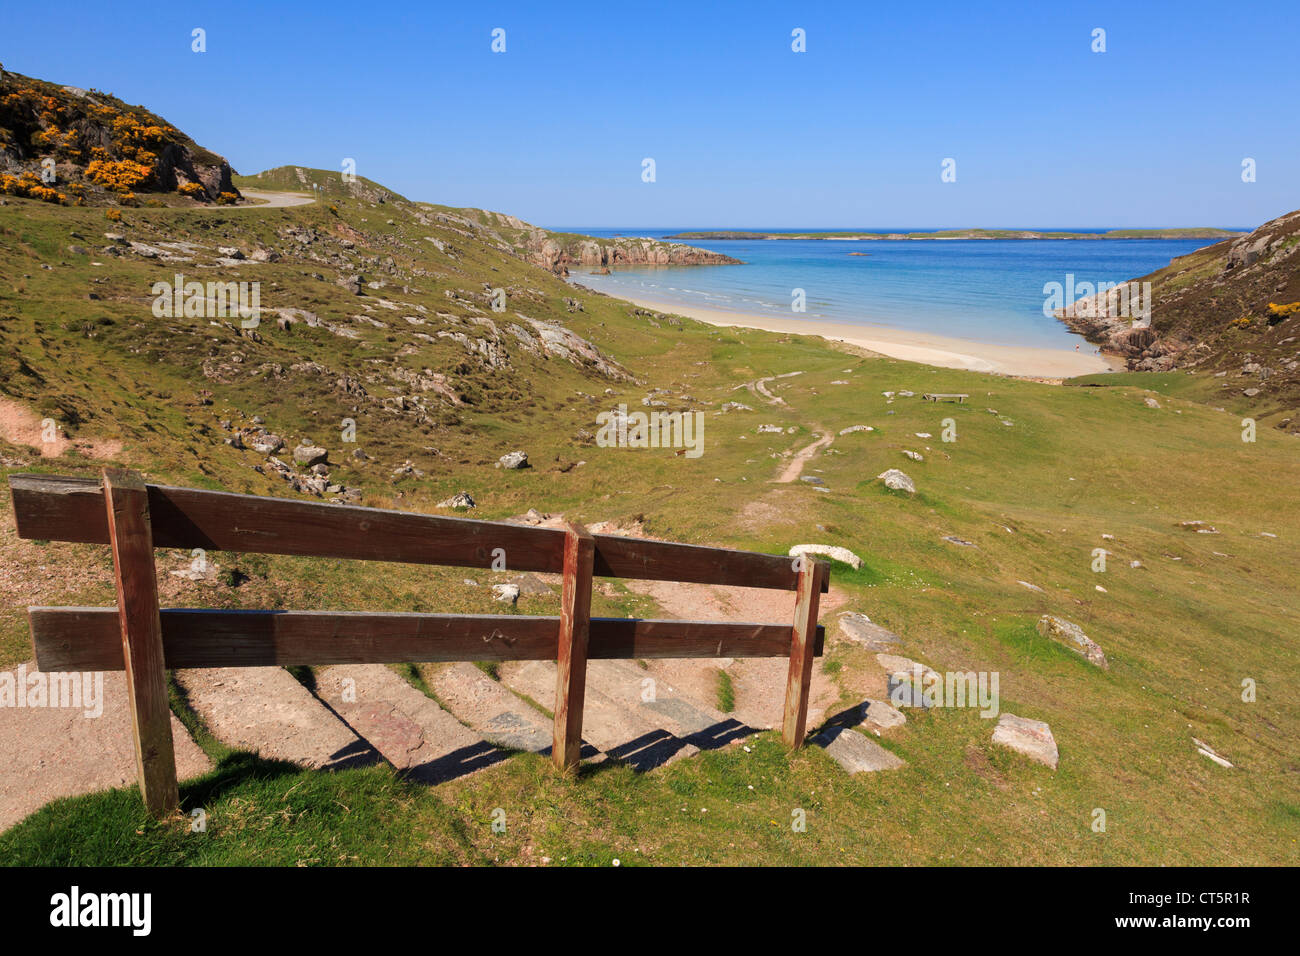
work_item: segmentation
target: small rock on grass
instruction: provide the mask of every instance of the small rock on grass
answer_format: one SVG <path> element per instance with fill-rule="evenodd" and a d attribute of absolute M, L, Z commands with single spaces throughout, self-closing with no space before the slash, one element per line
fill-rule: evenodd
<path fill-rule="evenodd" d="M 1091 663 L 1103 669 L 1108 668 L 1108 663 L 1101 647 L 1088 637 L 1078 625 L 1064 619 L 1051 615 L 1042 615 L 1037 624 L 1037 630 L 1043 636 L 1064 644 L 1083 656 Z"/>
<path fill-rule="evenodd" d="M 857 612 L 845 612 L 839 616 L 839 633 L 846 639 L 862 646 L 869 651 L 888 651 L 901 642 L 901 638 L 896 634 L 870 621 L 867 615 Z"/>
<path fill-rule="evenodd" d="M 540 596 L 553 594 L 554 592 L 552 588 L 533 574 L 523 574 L 513 582 L 518 588 L 521 595 Z"/>
<path fill-rule="evenodd" d="M 1049 725 L 1045 722 L 1021 717 L 1008 713 L 1002 713 L 992 735 L 992 742 L 1016 751 L 1055 770 L 1059 762 L 1059 753 Z"/>
<path fill-rule="evenodd" d="M 494 600 L 503 603 L 516 604 L 520 595 L 520 589 L 518 585 L 514 584 L 496 584 L 492 586 L 492 592 Z"/>
<path fill-rule="evenodd" d="M 806 555 L 815 555 L 828 557 L 849 565 L 855 570 L 860 569 L 863 561 L 860 557 L 848 549 L 838 546 L 818 544 L 800 544 L 790 548 L 787 556 L 794 557 Z"/>
<path fill-rule="evenodd" d="M 888 469 L 876 477 L 884 482 L 885 486 L 892 490 L 903 491 L 909 494 L 916 494 L 916 488 L 912 479 L 903 472 L 897 469 Z"/>
<path fill-rule="evenodd" d="M 1201 755 L 1221 766 L 1228 769 L 1233 769 L 1233 764 L 1224 758 L 1205 742 L 1193 737 L 1192 740 L 1198 751 Z"/>
<path fill-rule="evenodd" d="M 328 452 L 325 448 L 304 443 L 295 448 L 293 454 L 294 460 L 301 465 L 309 466 L 327 462 Z"/>

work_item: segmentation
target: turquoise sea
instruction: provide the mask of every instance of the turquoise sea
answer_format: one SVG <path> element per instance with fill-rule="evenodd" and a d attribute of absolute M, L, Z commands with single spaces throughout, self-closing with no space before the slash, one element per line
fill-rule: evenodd
<path fill-rule="evenodd" d="M 1045 284 L 1075 282 L 1119 282 L 1145 275 L 1214 240 L 1107 240 L 705 240 L 689 243 L 743 260 L 745 265 L 620 269 L 607 276 L 582 267 L 572 269 L 571 280 L 609 294 L 705 308 L 785 317 L 828 320 L 938 334 L 985 343 L 1071 349 L 1082 340 L 1044 312 Z M 604 229 L 565 227 L 569 231 L 601 237 L 663 237 L 686 229 Z M 805 291 L 806 312 L 792 312 L 794 289 Z M 1059 231 L 1090 231 L 1062 227 Z"/>

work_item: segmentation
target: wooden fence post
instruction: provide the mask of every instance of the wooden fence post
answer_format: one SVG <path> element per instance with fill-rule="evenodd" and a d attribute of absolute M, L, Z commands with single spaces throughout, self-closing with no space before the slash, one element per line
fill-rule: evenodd
<path fill-rule="evenodd" d="M 148 811 L 157 818 L 178 809 L 179 800 L 163 651 L 152 535 L 146 485 L 137 472 L 104 469 L 103 486 L 114 567 L 129 707 L 131 712 L 138 781 Z"/>
<path fill-rule="evenodd" d="M 789 747 L 796 748 L 803 744 L 806 733 L 808 698 L 815 651 L 818 614 L 821 589 L 829 573 L 829 565 L 804 556 L 799 570 L 783 723 L 783 740 Z"/>
<path fill-rule="evenodd" d="M 570 522 L 566 528 L 561 614 L 557 656 L 557 681 L 552 759 L 556 767 L 565 773 L 576 772 L 580 757 L 588 646 L 595 539 L 583 526 Z"/>

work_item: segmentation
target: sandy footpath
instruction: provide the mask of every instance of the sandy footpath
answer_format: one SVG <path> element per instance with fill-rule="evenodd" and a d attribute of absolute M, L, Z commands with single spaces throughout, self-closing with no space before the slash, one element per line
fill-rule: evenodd
<path fill-rule="evenodd" d="M 1094 353 L 1090 344 L 1082 343 L 1078 353 L 1073 350 L 988 344 L 927 333 L 810 319 L 777 317 L 712 309 L 628 296 L 620 291 L 609 293 L 644 307 L 685 316 L 718 326 L 752 328 L 778 332 L 818 336 L 860 347 L 891 357 L 935 366 L 1026 377 L 1061 378 L 1117 370 L 1122 364 Z"/>

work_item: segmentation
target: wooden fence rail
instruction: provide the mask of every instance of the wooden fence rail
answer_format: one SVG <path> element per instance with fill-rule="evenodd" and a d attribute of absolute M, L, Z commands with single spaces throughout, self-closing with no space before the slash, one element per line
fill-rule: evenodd
<path fill-rule="evenodd" d="M 817 623 L 819 597 L 829 586 L 828 565 L 814 560 L 590 533 L 576 523 L 556 529 L 145 484 L 135 473 L 105 470 L 103 480 L 39 475 L 9 476 L 18 533 L 23 538 L 102 544 L 112 548 L 118 608 L 32 607 L 29 614 L 35 658 L 41 671 L 125 670 L 141 792 L 151 813 L 163 815 L 179 805 L 166 690 L 166 668 L 186 668 L 496 660 L 554 660 L 558 663 L 552 760 L 566 774 L 576 770 L 580 748 L 587 660 L 622 658 L 789 657 L 782 739 L 793 748 L 803 744 L 813 660 L 822 653 L 824 631 Z M 490 568 L 502 551 L 509 569 L 563 574 L 560 616 L 476 615 L 322 611 L 159 609 L 154 548 L 214 550 Z M 796 608 L 792 624 L 591 618 L 591 580 L 597 576 L 795 590 Z"/>

